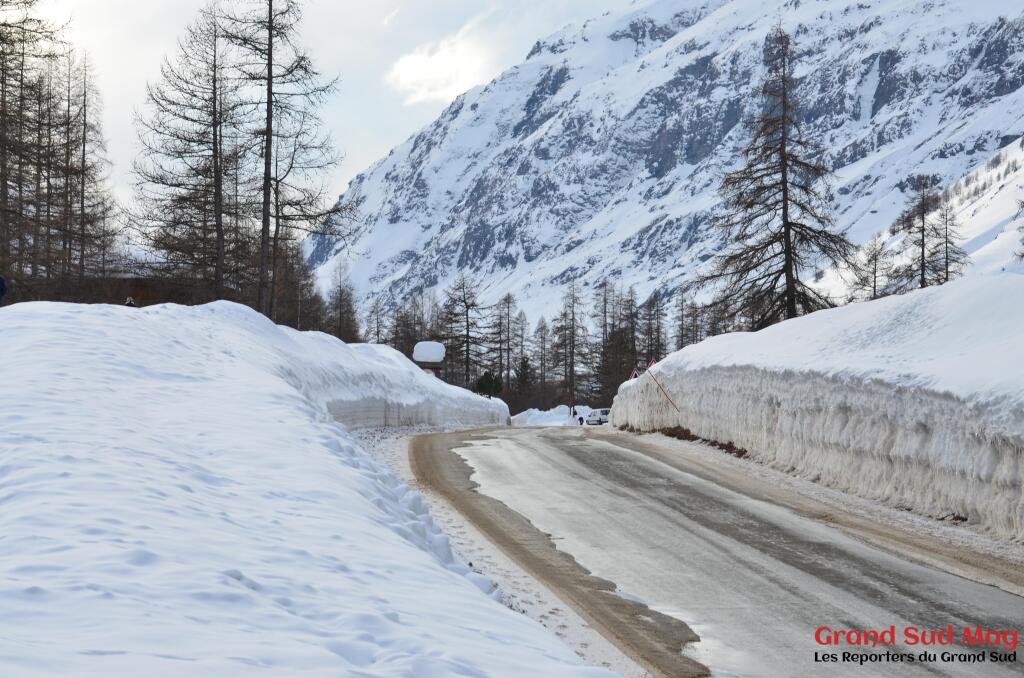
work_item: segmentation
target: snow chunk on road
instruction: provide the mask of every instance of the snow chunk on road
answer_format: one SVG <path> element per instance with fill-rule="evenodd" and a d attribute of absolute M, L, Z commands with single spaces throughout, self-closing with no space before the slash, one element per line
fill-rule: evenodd
<path fill-rule="evenodd" d="M 512 417 L 510 422 L 514 426 L 557 426 L 578 425 L 578 416 L 586 417 L 592 412 L 592 408 L 580 405 L 576 406 L 577 415 L 575 417 L 570 414 L 570 408 L 566 405 L 561 405 L 549 410 L 540 410 L 536 408 L 531 408 Z"/>
<path fill-rule="evenodd" d="M 579 665 L 574 654 L 540 626 L 485 596 L 490 584 L 454 562 L 447 539 L 430 518 L 421 497 L 364 452 L 327 412 L 327 402 L 367 395 L 413 403 L 437 397 L 464 410 L 488 411 L 475 395 L 424 385 L 439 382 L 380 347 L 347 346 L 325 335 L 288 330 L 239 305 L 219 303 L 193 308 L 162 306 L 147 308 L 31 303 L 0 309 L 5 354 L 0 393 L 0 600 L 0 676 L 59 676 L 446 675 L 608 675 Z"/>
<path fill-rule="evenodd" d="M 646 430 L 681 426 L 706 439 L 734 443 L 756 459 L 840 489 L 939 518 L 966 519 L 994 535 L 1024 542 L 1024 350 L 1024 275 L 983 275 L 904 295 L 816 313 L 754 333 L 737 333 L 716 337 L 674 353 L 651 370 L 682 411 L 677 413 L 650 375 L 622 384 L 612 410 L 611 423 Z"/>

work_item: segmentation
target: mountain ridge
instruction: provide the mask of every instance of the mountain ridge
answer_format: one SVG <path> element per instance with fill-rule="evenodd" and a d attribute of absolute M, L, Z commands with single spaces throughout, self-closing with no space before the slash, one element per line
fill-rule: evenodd
<path fill-rule="evenodd" d="M 1021 135 L 1024 98 L 1024 10 L 1011 16 L 994 0 L 979 0 L 966 7 L 954 0 L 915 4 L 894 0 L 852 1 L 648 0 L 562 30 L 536 43 L 524 62 L 457 98 L 436 120 L 355 179 L 340 199 L 355 204 L 363 217 L 350 247 L 315 237 L 307 241 L 307 254 L 325 288 L 339 264 L 347 267 L 362 299 L 381 296 L 392 303 L 417 290 L 442 288 L 462 270 L 479 276 L 484 302 L 513 291 L 532 318 L 553 311 L 562 285 L 573 276 L 589 287 L 606 277 L 636 286 L 642 296 L 686 282 L 723 244 L 708 225 L 721 175 L 736 165 L 746 133 L 742 121 L 754 111 L 763 37 L 780 17 L 798 44 L 802 125 L 836 170 L 837 223 L 858 242 L 889 226 L 901 209 L 911 175 L 927 173 L 938 187 L 954 183 Z"/>

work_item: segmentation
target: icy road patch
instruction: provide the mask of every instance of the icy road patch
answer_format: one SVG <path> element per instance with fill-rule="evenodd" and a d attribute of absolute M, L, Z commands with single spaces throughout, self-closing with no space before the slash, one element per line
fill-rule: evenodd
<path fill-rule="evenodd" d="M 1017 628 L 1023 600 L 1014 594 L 967 580 L 869 545 L 839 529 L 768 500 L 780 487 L 770 478 L 751 481 L 748 470 L 714 460 L 737 461 L 721 452 L 687 442 L 664 447 L 664 461 L 633 448 L 635 436 L 576 429 L 512 429 L 476 436 L 454 451 L 471 464 L 479 491 L 518 512 L 595 575 L 617 584 L 620 594 L 687 623 L 701 638 L 685 647 L 684 654 L 708 666 L 715 676 L 754 678 L 827 675 L 842 678 L 905 676 L 1016 676 L 1024 674 L 1024 664 L 986 664 L 982 675 L 975 665 L 940 663 L 915 666 L 833 664 L 826 673 L 814 661 L 814 629 L 822 625 L 846 628 L 885 628 L 889 626 Z M 714 482 L 698 470 L 711 464 L 718 467 Z M 836 505 L 825 510 L 839 512 L 845 509 Z"/>

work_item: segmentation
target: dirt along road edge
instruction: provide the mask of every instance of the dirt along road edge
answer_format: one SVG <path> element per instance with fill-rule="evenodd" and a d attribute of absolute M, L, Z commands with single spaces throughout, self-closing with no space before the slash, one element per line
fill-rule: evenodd
<path fill-rule="evenodd" d="M 683 646 L 700 639 L 684 622 L 653 610 L 641 603 L 616 595 L 614 583 L 594 576 L 570 555 L 557 549 L 550 536 L 534 527 L 527 519 L 504 504 L 476 491 L 478 485 L 471 480 L 472 469 L 453 449 L 471 440 L 486 438 L 488 429 L 453 433 L 417 435 L 410 439 L 409 458 L 414 475 L 421 485 L 438 493 L 448 501 L 510 558 L 547 586 L 588 623 L 629 657 L 655 675 L 676 678 L 696 678 L 710 675 L 709 668 L 681 654 Z"/>

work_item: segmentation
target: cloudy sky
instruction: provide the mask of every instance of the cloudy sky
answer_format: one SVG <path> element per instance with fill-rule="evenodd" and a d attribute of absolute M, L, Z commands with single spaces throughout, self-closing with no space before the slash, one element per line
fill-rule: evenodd
<path fill-rule="evenodd" d="M 305 0 L 304 39 L 322 73 L 340 76 L 340 87 L 324 115 L 345 160 L 330 181 L 338 194 L 352 177 L 436 117 L 457 94 L 486 81 L 522 59 L 536 40 L 572 22 L 599 14 L 608 9 L 629 4 L 630 0 Z M 137 148 L 131 115 L 144 101 L 145 82 L 158 77 L 160 61 L 174 50 L 176 39 L 206 0 L 43 0 L 45 14 L 62 23 L 67 21 L 70 41 L 89 52 L 105 102 L 105 124 L 117 193 L 123 198 L 130 197 L 130 165 Z"/>

